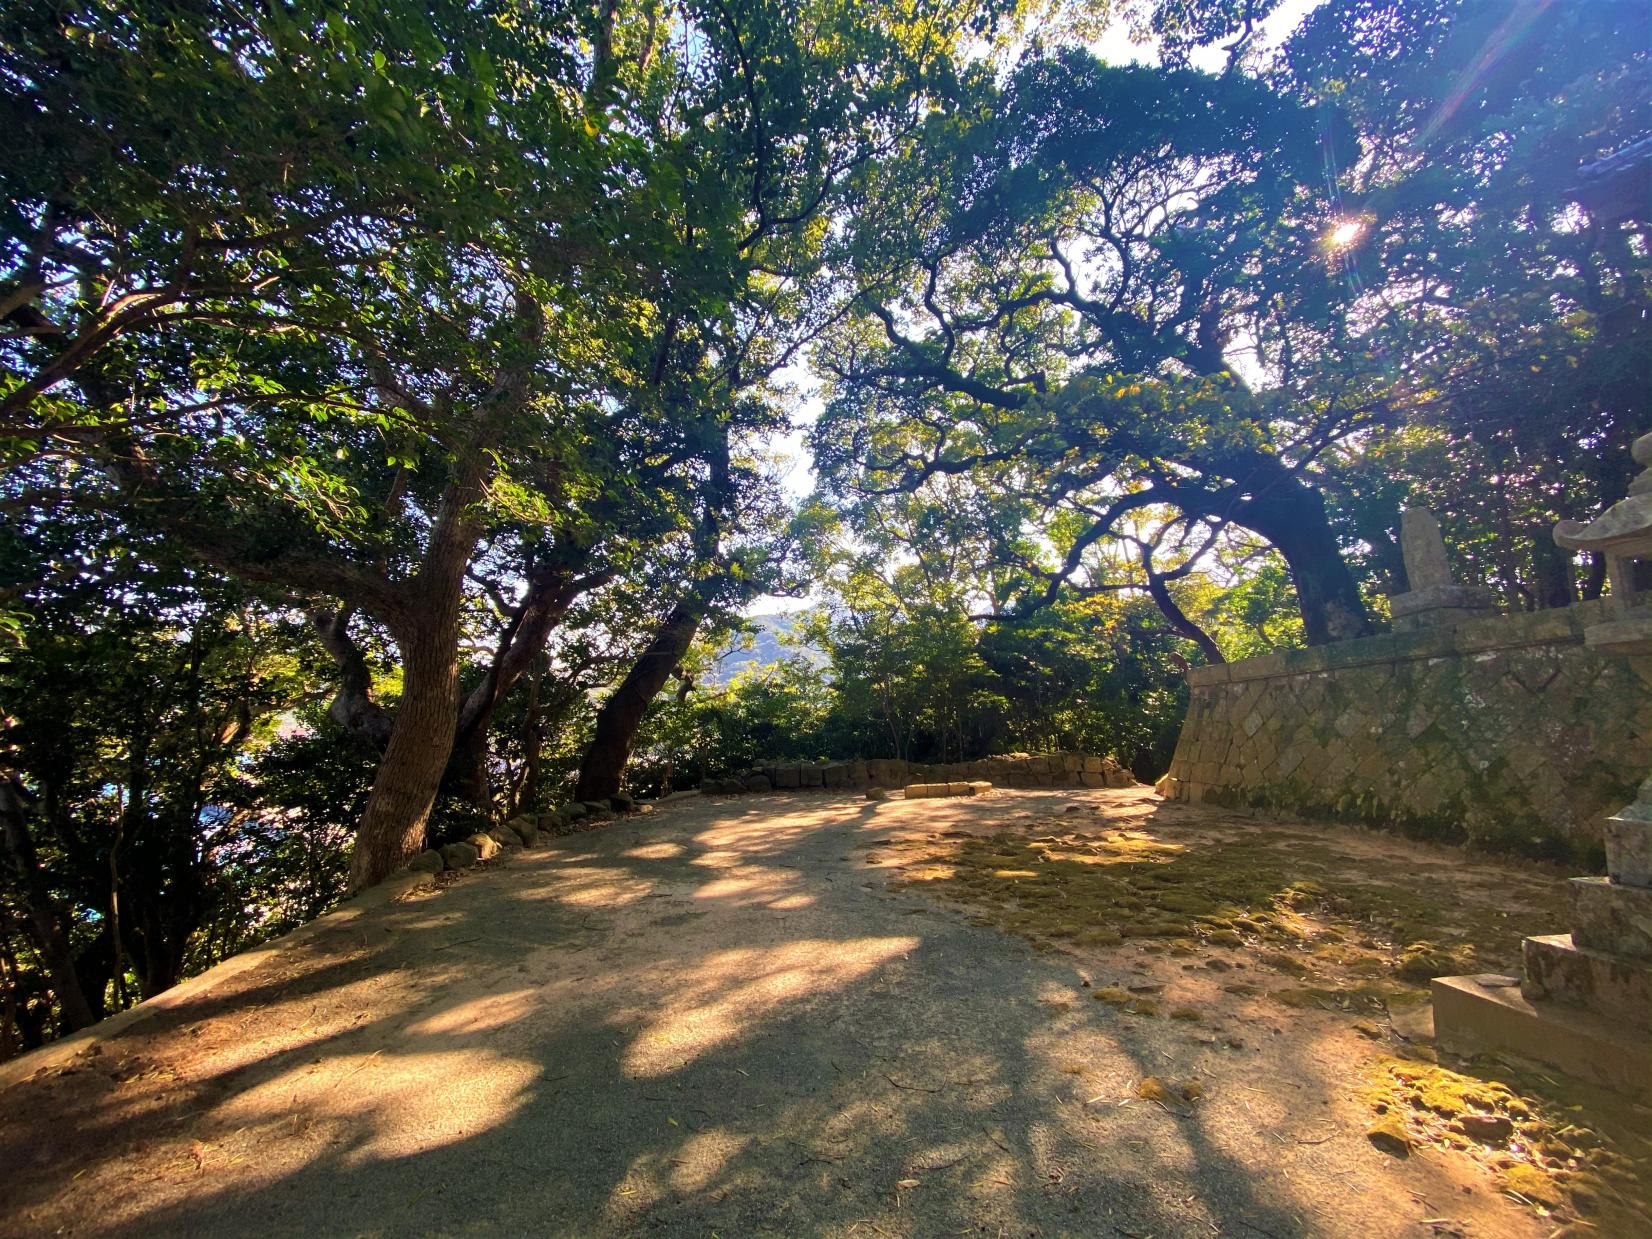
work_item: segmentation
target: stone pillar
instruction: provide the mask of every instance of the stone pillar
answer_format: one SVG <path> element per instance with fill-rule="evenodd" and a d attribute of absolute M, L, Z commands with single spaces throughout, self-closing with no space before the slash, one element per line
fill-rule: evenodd
<path fill-rule="evenodd" d="M 1424 628 L 1449 626 L 1498 612 L 1496 597 L 1481 586 L 1455 583 L 1438 521 L 1427 509 L 1408 509 L 1401 516 L 1401 545 L 1409 590 L 1389 596 L 1394 631 L 1412 631 Z"/>

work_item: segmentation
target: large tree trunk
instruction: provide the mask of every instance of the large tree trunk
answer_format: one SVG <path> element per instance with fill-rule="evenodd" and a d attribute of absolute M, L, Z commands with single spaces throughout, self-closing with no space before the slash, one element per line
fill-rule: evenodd
<path fill-rule="evenodd" d="M 1318 645 L 1370 635 L 1372 630 L 1360 592 L 1328 521 L 1322 494 L 1282 467 L 1263 492 L 1232 507 L 1231 521 L 1262 536 L 1280 552 L 1290 571 L 1295 586 L 1308 645 Z"/>
<path fill-rule="evenodd" d="M 589 801 L 612 796 L 620 791 L 621 779 L 645 713 L 692 644 L 706 608 L 699 599 L 691 596 L 676 606 L 597 715 L 594 736 L 582 760 L 575 798 Z"/>
<path fill-rule="evenodd" d="M 28 929 L 57 999 L 66 1032 L 90 1026 L 96 1018 L 81 986 L 76 970 L 65 919 L 50 892 L 28 832 L 26 798 L 14 775 L 7 772 L 0 775 L 0 832 L 19 882 L 26 913 Z"/>
<path fill-rule="evenodd" d="M 403 690 L 384 755 L 377 769 L 351 857 L 350 884 L 353 890 L 373 885 L 405 865 L 424 847 L 426 826 L 452 750 L 459 711 L 457 624 L 457 590 L 444 615 L 427 616 L 409 632 L 396 634 L 402 660 Z"/>

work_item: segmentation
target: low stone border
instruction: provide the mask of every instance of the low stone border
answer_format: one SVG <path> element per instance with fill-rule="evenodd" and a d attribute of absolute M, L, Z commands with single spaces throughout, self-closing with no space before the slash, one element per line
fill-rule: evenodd
<path fill-rule="evenodd" d="M 959 781 L 944 783 L 916 783 L 908 785 L 905 790 L 906 799 L 979 796 L 989 793 L 994 789 L 992 783 L 985 781 Z"/>
<path fill-rule="evenodd" d="M 740 773 L 705 780 L 698 789 L 704 794 L 721 795 L 821 788 L 901 788 L 913 783 L 934 784 L 985 780 L 998 787 L 1034 788 L 1043 787 L 1131 787 L 1139 785 L 1133 774 L 1113 757 L 1074 753 L 1048 755 L 1015 754 L 960 763 L 924 764 L 895 759 L 874 759 L 824 763 L 772 762 L 755 765 Z"/>
<path fill-rule="evenodd" d="M 630 813 L 653 811 L 650 804 L 639 804 L 628 795 L 621 794 L 602 800 L 570 802 L 544 814 L 519 816 L 489 830 L 424 851 L 408 866 L 409 870 L 431 874 L 468 868 L 483 860 L 490 860 L 513 849 L 537 847 L 541 835 L 559 835 L 569 833 L 581 824 L 594 825 Z"/>

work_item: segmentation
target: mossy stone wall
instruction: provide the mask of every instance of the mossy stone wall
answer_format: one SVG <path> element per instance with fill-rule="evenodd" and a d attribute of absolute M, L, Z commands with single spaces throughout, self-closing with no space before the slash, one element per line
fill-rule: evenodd
<path fill-rule="evenodd" d="M 1652 765 L 1652 659 L 1599 656 L 1584 647 L 1583 628 L 1602 619 L 1602 603 L 1585 603 L 1571 608 L 1488 618 L 1441 629 L 1379 636 L 1191 671 L 1189 712 L 1163 789 L 1176 798 L 1337 816 L 1502 851 L 1600 865 L 1602 820 L 1628 802 Z"/>

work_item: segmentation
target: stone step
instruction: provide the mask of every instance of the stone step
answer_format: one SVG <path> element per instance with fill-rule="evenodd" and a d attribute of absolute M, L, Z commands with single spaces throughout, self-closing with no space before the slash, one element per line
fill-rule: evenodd
<path fill-rule="evenodd" d="M 1633 960 L 1576 946 L 1570 934 L 1528 937 L 1523 944 L 1525 976 L 1521 988 L 1526 998 L 1534 1002 L 1551 1001 L 1586 1008 L 1601 1015 L 1652 1032 L 1652 961 Z"/>
<path fill-rule="evenodd" d="M 1652 960 L 1652 889 L 1618 883 L 1604 877 L 1571 878 L 1571 928 L 1574 942 L 1582 947 L 1641 960 Z"/>
<path fill-rule="evenodd" d="M 1521 993 L 1517 979 L 1489 975 L 1436 978 L 1432 983 L 1436 1038 L 1438 1045 L 1459 1053 L 1492 1052 L 1512 1053 L 1620 1093 L 1641 1104 L 1652 1104 L 1652 1039 L 1640 1031 L 1579 1008 L 1553 1003 L 1534 1004 Z"/>
<path fill-rule="evenodd" d="M 1621 814 L 1606 821 L 1604 828 L 1608 873 L 1616 883 L 1632 886 L 1652 887 L 1652 821 L 1629 817 Z"/>

